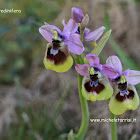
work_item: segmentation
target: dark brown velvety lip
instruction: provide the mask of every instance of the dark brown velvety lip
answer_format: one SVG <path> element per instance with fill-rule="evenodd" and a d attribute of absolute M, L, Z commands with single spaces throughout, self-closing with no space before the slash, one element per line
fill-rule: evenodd
<path fill-rule="evenodd" d="M 102 84 L 98 82 L 98 86 L 96 88 L 93 84 L 93 87 L 90 86 L 90 81 L 86 82 L 84 86 L 85 86 L 85 89 L 89 92 L 96 92 L 98 94 L 105 89 L 105 86 Z"/>
<path fill-rule="evenodd" d="M 116 100 L 120 102 L 122 102 L 127 99 L 133 99 L 134 97 L 134 91 L 130 90 L 129 91 L 128 89 L 129 93 L 127 96 L 126 94 L 123 96 L 120 95 L 120 91 L 116 96 Z"/>
<path fill-rule="evenodd" d="M 50 54 L 51 46 L 49 49 L 48 47 L 47 55 L 47 59 L 51 60 L 49 61 L 54 61 L 55 66 L 56 65 L 63 64 L 66 60 L 68 56 L 68 53 L 66 54 L 60 50 L 58 52 L 56 55 Z"/>

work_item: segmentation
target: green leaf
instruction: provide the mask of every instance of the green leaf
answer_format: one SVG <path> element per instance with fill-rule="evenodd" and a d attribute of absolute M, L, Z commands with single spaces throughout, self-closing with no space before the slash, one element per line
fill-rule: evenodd
<path fill-rule="evenodd" d="M 75 140 L 73 134 L 73 130 L 71 130 L 68 135 L 68 140 Z"/>
<path fill-rule="evenodd" d="M 111 34 L 111 28 L 109 31 L 104 34 L 104 35 L 100 40 L 97 45 L 91 53 L 94 54 L 98 56 L 101 52 L 109 38 Z"/>
<path fill-rule="evenodd" d="M 135 140 L 136 139 L 136 135 L 133 135 L 130 140 Z"/>

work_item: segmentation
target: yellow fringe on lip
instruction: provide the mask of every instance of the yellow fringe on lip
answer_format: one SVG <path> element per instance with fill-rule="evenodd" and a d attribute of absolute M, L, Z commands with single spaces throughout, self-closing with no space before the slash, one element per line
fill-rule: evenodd
<path fill-rule="evenodd" d="M 61 73 L 68 71 L 72 66 L 73 64 L 73 60 L 71 56 L 69 55 L 66 60 L 63 64 L 55 65 L 54 62 L 47 59 L 45 55 L 44 60 L 44 64 L 46 69 L 48 69 Z"/>
<path fill-rule="evenodd" d="M 62 52 L 66 54 L 67 57 L 65 61 L 61 64 L 59 64 L 55 65 L 54 62 L 55 61 L 49 61 L 51 60 L 47 59 L 47 55 L 48 47 L 49 49 L 52 45 L 52 43 L 48 43 L 46 47 L 46 50 L 44 60 L 43 60 L 45 68 L 48 69 L 61 73 L 68 71 L 72 66 L 73 64 L 73 60 L 71 56 L 68 52 L 68 49 L 66 45 L 62 44 L 61 49 Z"/>
<path fill-rule="evenodd" d="M 105 86 L 104 90 L 97 94 L 96 92 L 89 92 L 86 90 L 84 85 L 86 85 L 84 84 L 90 80 L 90 78 L 91 77 L 87 76 L 83 78 L 82 87 L 82 94 L 86 100 L 96 101 L 97 100 L 105 100 L 110 98 L 113 94 L 113 90 L 109 82 L 107 77 L 106 76 L 102 74 L 101 77 L 100 79 L 99 77 L 99 82 Z"/>
<path fill-rule="evenodd" d="M 128 88 L 134 91 L 134 98 L 132 99 L 127 99 L 122 102 L 117 101 L 115 97 L 116 97 L 116 94 L 112 97 L 111 98 L 109 103 L 109 107 L 111 112 L 116 115 L 120 115 L 122 114 L 127 110 L 136 110 L 138 108 L 139 104 L 139 98 L 136 90 L 134 86 L 130 86 L 129 84 Z M 117 89 L 116 93 L 117 93 L 119 92 Z"/>

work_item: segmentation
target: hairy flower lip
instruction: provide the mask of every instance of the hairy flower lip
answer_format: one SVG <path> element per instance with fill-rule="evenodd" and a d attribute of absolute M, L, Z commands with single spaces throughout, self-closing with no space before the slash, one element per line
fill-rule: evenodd
<path fill-rule="evenodd" d="M 68 53 L 67 49 L 60 49 L 62 48 L 59 49 L 57 54 L 53 55 L 52 53 L 51 55 L 51 48 L 52 50 L 53 44 L 51 43 L 47 46 L 47 50 L 46 59 L 47 59 L 54 62 L 55 65 L 63 64 L 66 60 L 69 54 Z"/>
<path fill-rule="evenodd" d="M 68 51 L 67 46 L 65 47 L 60 48 L 57 54 L 55 55 L 51 54 L 50 52 L 52 45 L 52 43 L 48 43 L 46 49 L 46 51 L 44 59 L 44 64 L 47 69 L 50 69 L 57 72 L 61 72 L 60 73 L 68 71 L 71 67 L 73 63 L 73 60 L 70 55 Z"/>
<path fill-rule="evenodd" d="M 134 94 L 132 93 L 129 95 L 125 95 L 125 97 L 118 95 L 117 100 L 116 97 L 119 92 L 118 87 L 117 89 L 117 85 L 115 89 L 115 93 L 111 98 L 109 104 L 110 111 L 114 114 L 116 115 L 120 115 L 122 114 L 127 110 L 136 110 L 138 108 L 139 104 L 139 99 L 138 95 L 134 86 L 130 85 L 128 85 L 128 89 L 130 93 L 130 90 L 134 92 Z"/>
<path fill-rule="evenodd" d="M 98 81 L 98 85 L 96 87 L 93 83 L 93 86 L 90 85 L 90 81 L 86 83 L 85 82 L 85 86 L 84 84 L 86 90 L 89 92 L 96 92 L 96 94 L 98 94 L 102 91 L 104 90 L 105 86 L 99 82 Z"/>
<path fill-rule="evenodd" d="M 112 96 L 113 92 L 113 90 L 109 83 L 109 82 L 106 76 L 105 75 L 101 75 L 101 77 L 98 82 L 99 83 L 97 87 L 93 86 L 92 88 L 90 85 L 90 76 L 88 75 L 86 76 L 84 76 L 82 84 L 82 94 L 86 100 L 96 101 L 97 100 L 104 100 L 108 99 Z"/>

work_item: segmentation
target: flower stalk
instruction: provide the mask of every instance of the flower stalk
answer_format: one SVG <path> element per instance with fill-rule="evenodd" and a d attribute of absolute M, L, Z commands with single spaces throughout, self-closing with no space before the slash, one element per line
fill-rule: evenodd
<path fill-rule="evenodd" d="M 83 140 L 87 130 L 89 123 L 89 111 L 88 107 L 87 100 L 86 101 L 82 94 L 82 85 L 83 75 L 82 77 L 79 73 L 78 75 L 78 84 L 79 96 L 81 105 L 82 115 L 82 122 L 79 130 L 77 135 L 77 139 L 75 140 Z M 109 30 L 104 36 L 102 40 L 101 39 L 101 43 L 100 41 L 98 46 L 97 44 L 96 51 L 93 50 L 93 52 L 91 52 L 98 56 L 101 52 L 105 45 L 105 44 L 109 37 L 111 33 L 111 30 Z M 76 61 L 76 64 L 84 64 L 84 59 L 82 54 L 76 57 L 78 58 L 74 61 Z M 81 42 L 83 42 L 83 34 L 81 34 Z"/>
<path fill-rule="evenodd" d="M 82 77 L 79 73 L 78 76 L 78 82 L 79 96 L 81 105 L 82 115 L 82 122 L 79 130 L 77 136 L 77 140 L 83 140 L 85 135 L 86 134 L 89 123 L 89 111 L 88 107 L 87 100 L 85 100 L 85 99 L 82 95 L 81 88 L 82 90 L 82 83 L 83 75 Z"/>
<path fill-rule="evenodd" d="M 116 122 L 115 121 L 111 121 L 110 126 L 111 124 L 111 134 L 112 140 L 117 140 L 117 129 Z M 115 116 L 111 111 L 110 114 L 110 118 L 114 120 L 116 118 L 116 114 Z"/>
<path fill-rule="evenodd" d="M 82 85 L 83 75 L 82 77 L 79 73 L 78 76 L 78 88 L 80 101 L 81 105 L 82 117 L 82 122 L 79 130 L 77 136 L 77 140 L 83 140 L 87 131 L 89 123 L 89 112 L 87 100 L 86 101 L 84 97 L 83 97 L 81 89 L 82 89 Z M 76 64 L 84 64 L 83 56 L 81 55 L 79 56 L 78 56 L 76 60 Z M 81 40 L 83 43 L 83 32 L 81 35 Z"/>

